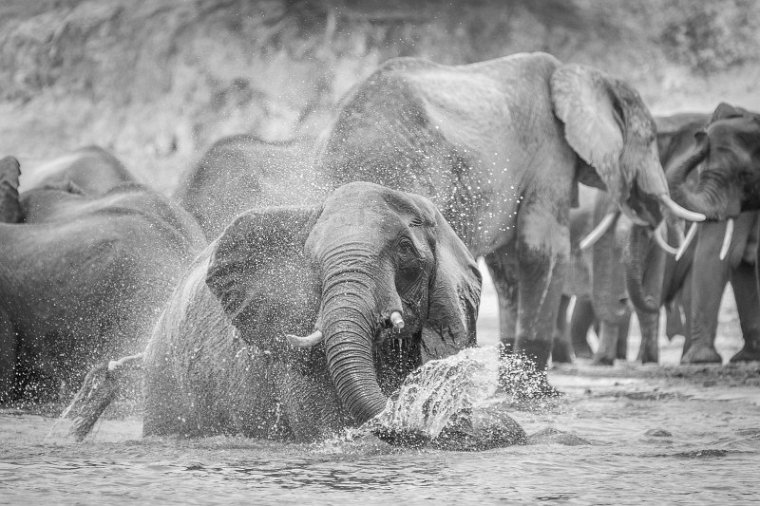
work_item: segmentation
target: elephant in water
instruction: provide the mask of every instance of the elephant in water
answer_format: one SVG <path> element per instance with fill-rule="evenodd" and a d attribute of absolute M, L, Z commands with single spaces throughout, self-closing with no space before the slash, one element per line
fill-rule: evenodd
<path fill-rule="evenodd" d="M 544 368 L 551 352 L 555 321 L 570 247 L 568 227 L 569 210 L 576 198 L 578 182 L 607 190 L 615 204 L 634 221 L 654 229 L 662 220 L 661 204 L 683 218 L 699 220 L 705 217 L 688 211 L 672 202 L 658 157 L 654 121 L 637 92 L 626 83 L 589 67 L 562 63 L 548 54 L 531 52 L 463 66 L 446 66 L 415 58 L 391 59 L 344 97 L 331 129 L 318 147 L 318 169 L 336 185 L 356 180 L 369 181 L 430 197 L 475 256 L 484 256 L 499 295 L 501 342 L 534 358 L 539 367 Z M 642 249 L 633 243 L 634 252 Z"/>
<path fill-rule="evenodd" d="M 115 353 L 133 352 L 143 348 L 164 304 L 184 270 L 206 244 L 201 230 L 187 213 L 158 194 L 134 183 L 121 184 L 98 196 L 84 195 L 66 183 L 63 188 L 46 185 L 23 193 L 19 201 L 17 192 L 19 166 L 13 158 L 0 165 L 1 209 L 16 208 L 18 217 L 35 217 L 22 222 L 0 224 L 0 378 L 0 401 L 18 398 L 42 400 L 54 399 L 61 390 L 60 385 L 78 383 L 91 365 Z"/>
<path fill-rule="evenodd" d="M 301 139 L 282 142 L 267 142 L 250 135 L 235 135 L 218 140 L 183 177 L 173 198 L 195 217 L 209 240 L 216 238 L 230 221 L 241 212 L 254 207 L 266 207 L 276 205 L 293 205 L 324 198 L 327 188 L 322 188 L 311 163 L 313 141 L 309 139 Z"/>
<path fill-rule="evenodd" d="M 239 433 L 253 437 L 312 440 L 350 425 L 362 424 L 383 410 L 388 396 L 397 389 L 408 373 L 430 359 L 449 356 L 476 343 L 475 328 L 482 280 L 475 261 L 438 210 L 426 198 L 359 181 L 337 188 L 321 205 L 304 207 L 284 206 L 251 210 L 239 216 L 197 259 L 175 291 L 144 353 L 145 387 L 144 434 L 188 434 Z"/>

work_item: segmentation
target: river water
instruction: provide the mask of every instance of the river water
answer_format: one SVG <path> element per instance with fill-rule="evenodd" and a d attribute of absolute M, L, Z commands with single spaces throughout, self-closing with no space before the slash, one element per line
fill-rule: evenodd
<path fill-rule="evenodd" d="M 681 342 L 662 340 L 663 366 L 620 363 L 609 369 L 582 363 L 550 369 L 549 381 L 566 395 L 557 400 L 522 404 L 509 414 L 532 435 L 530 444 L 477 452 L 460 452 L 392 447 L 371 436 L 350 435 L 314 444 L 292 444 L 227 437 L 195 439 L 142 438 L 139 417 L 99 422 L 93 435 L 79 445 L 65 437 L 65 423 L 56 424 L 56 419 L 10 408 L 0 411 L 0 504 L 274 504 L 418 504 L 444 501 L 448 503 L 587 504 L 759 504 L 760 496 L 760 367 L 757 363 L 740 366 L 676 367 Z M 726 359 L 741 346 L 735 315 L 727 302 L 721 317 L 717 347 Z M 490 288 L 484 295 L 480 338 L 486 345 L 495 343 L 495 299 Z M 634 356 L 638 345 L 634 340 L 629 353 Z"/>

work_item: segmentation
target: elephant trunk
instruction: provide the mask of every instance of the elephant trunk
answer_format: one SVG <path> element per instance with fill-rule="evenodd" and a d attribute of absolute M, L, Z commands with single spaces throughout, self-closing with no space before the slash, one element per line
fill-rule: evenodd
<path fill-rule="evenodd" d="M 653 285 L 656 281 L 652 280 L 644 286 L 644 264 L 650 244 L 647 227 L 635 225 L 629 231 L 630 235 L 627 249 L 623 257 L 624 263 L 628 296 L 635 308 L 645 313 L 654 313 L 659 311 L 659 302 L 653 294 L 657 292 Z"/>
<path fill-rule="evenodd" d="M 724 171 L 716 170 L 705 170 L 700 174 L 699 181 L 695 189 L 690 188 L 686 180 L 692 170 L 707 158 L 710 152 L 710 144 L 708 135 L 704 132 L 698 132 L 696 136 L 697 144 L 683 161 L 668 172 L 667 176 L 672 199 L 679 204 L 689 209 L 705 215 L 708 219 L 721 220 L 727 218 L 728 208 L 733 200 L 729 194 L 732 187 L 725 179 Z"/>
<path fill-rule="evenodd" d="M 374 365 L 373 342 L 379 323 L 370 301 L 375 301 L 368 284 L 357 280 L 356 271 L 351 274 L 353 280 L 326 281 L 323 293 L 323 300 L 321 317 L 328 369 L 342 404 L 359 424 L 363 423 L 379 413 L 384 409 L 387 400 L 380 387 Z"/>

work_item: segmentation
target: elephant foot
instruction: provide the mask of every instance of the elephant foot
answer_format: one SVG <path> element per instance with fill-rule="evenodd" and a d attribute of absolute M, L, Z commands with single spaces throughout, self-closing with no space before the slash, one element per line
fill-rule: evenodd
<path fill-rule="evenodd" d="M 745 343 L 744 347 L 730 359 L 731 363 L 743 362 L 760 361 L 760 343 L 751 344 Z"/>
<path fill-rule="evenodd" d="M 569 342 L 559 338 L 555 338 L 553 343 L 551 356 L 554 363 L 573 363 L 573 350 Z"/>
<path fill-rule="evenodd" d="M 715 349 L 712 345 L 704 345 L 695 341 L 684 354 L 681 359 L 681 364 L 689 364 L 722 363 L 722 359 Z"/>

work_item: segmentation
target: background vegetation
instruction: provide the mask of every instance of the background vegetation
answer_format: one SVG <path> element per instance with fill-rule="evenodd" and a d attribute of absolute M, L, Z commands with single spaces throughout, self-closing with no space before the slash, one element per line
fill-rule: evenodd
<path fill-rule="evenodd" d="M 751 0 L 715 0 L 711 3 L 682 0 L 480 0 L 472 1 L 398 0 L 5 0 L 0 5 L 0 154 L 16 154 L 27 168 L 81 145 L 95 143 L 111 149 L 147 182 L 168 191 L 180 173 L 213 141 L 227 134 L 249 132 L 271 140 L 318 134 L 324 128 L 337 101 L 355 83 L 388 57 L 416 55 L 451 64 L 468 63 L 521 51 L 546 50 L 564 60 L 590 64 L 632 82 L 655 113 L 712 109 L 721 99 L 760 110 L 755 86 L 759 78 L 760 4 Z"/>

